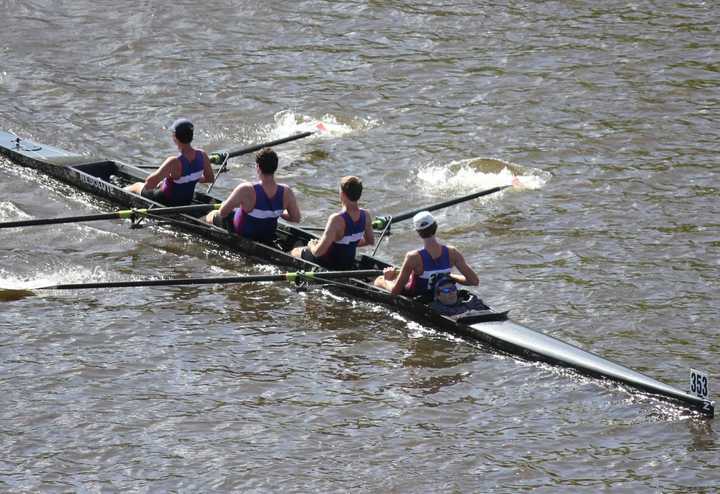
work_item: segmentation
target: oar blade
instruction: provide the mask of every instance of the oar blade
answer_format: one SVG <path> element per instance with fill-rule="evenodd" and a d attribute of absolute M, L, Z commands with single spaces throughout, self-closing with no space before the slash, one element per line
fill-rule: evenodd
<path fill-rule="evenodd" d="M 35 292 L 29 289 L 0 288 L 0 302 L 8 302 L 21 300 L 35 295 Z"/>

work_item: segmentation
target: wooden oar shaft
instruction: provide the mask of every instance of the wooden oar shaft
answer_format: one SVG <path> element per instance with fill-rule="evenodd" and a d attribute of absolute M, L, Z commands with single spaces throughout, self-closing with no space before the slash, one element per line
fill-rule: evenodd
<path fill-rule="evenodd" d="M 60 290 L 136 287 L 192 285 L 225 284 L 232 284 L 256 282 L 288 281 L 293 282 L 297 280 L 319 281 L 341 278 L 365 278 L 382 275 L 382 270 L 355 270 L 349 271 L 291 272 L 273 275 L 254 275 L 234 277 L 221 277 L 149 280 L 136 280 L 113 282 L 62 284 L 37 288 L 37 290 L 45 290 L 49 289 Z"/>
<path fill-rule="evenodd" d="M 152 209 L 134 209 L 88 215 L 40 219 L 22 220 L 0 223 L 0 229 L 5 228 L 11 228 L 81 222 L 87 222 L 114 219 L 125 219 L 150 215 L 167 215 L 197 212 L 207 212 L 220 207 L 220 204 L 203 204 L 201 205 L 193 205 L 169 207 L 164 207 Z"/>

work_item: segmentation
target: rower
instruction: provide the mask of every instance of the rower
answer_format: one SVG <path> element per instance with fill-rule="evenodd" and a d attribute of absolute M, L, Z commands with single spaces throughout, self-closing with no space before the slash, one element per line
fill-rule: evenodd
<path fill-rule="evenodd" d="M 169 156 L 156 171 L 150 174 L 144 182 L 135 182 L 124 189 L 157 202 L 171 206 L 188 205 L 192 202 L 196 183 L 201 182 L 205 183 L 214 181 L 214 174 L 207 154 L 203 151 L 192 147 L 191 143 L 193 139 L 194 127 L 190 120 L 183 118 L 175 120 L 171 127 L 173 139 L 180 152 L 178 156 Z"/>
<path fill-rule="evenodd" d="M 360 178 L 353 176 L 344 176 L 340 182 L 339 193 L 342 209 L 339 213 L 334 213 L 329 217 L 324 231 L 319 240 L 313 239 L 304 247 L 297 247 L 292 250 L 292 255 L 317 264 L 332 270 L 344 270 L 353 269 L 357 247 L 375 244 L 372 223 L 372 216 L 368 210 L 359 207 L 358 202 L 361 196 L 363 187 Z"/>
<path fill-rule="evenodd" d="M 293 191 L 288 185 L 276 183 L 274 175 L 278 167 L 278 157 L 273 149 L 266 147 L 257 152 L 255 158 L 258 181 L 254 183 L 244 182 L 236 187 L 222 204 L 219 210 L 209 213 L 205 218 L 207 222 L 226 229 L 249 239 L 265 242 L 272 242 L 275 238 L 278 217 L 295 224 L 301 220 L 301 214 Z"/>
<path fill-rule="evenodd" d="M 467 265 L 461 253 L 454 247 L 443 245 L 436 239 L 437 223 L 429 211 L 421 211 L 412 218 L 415 229 L 424 242 L 424 248 L 408 252 L 399 271 L 394 267 L 385 268 L 383 275 L 375 279 L 374 286 L 390 291 L 393 295 L 402 294 L 410 296 L 425 295 L 431 295 L 432 285 L 431 278 L 444 275 L 459 284 L 475 286 L 479 284 L 478 277 L 471 267 Z M 452 273 L 453 266 L 459 270 L 460 274 Z M 449 290 L 453 288 L 443 287 Z"/>

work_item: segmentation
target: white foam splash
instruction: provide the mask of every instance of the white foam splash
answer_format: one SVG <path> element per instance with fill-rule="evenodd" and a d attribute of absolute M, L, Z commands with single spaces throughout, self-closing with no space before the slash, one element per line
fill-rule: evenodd
<path fill-rule="evenodd" d="M 329 137 L 334 138 L 341 137 L 360 130 L 366 130 L 378 126 L 379 122 L 376 120 L 368 118 L 356 118 L 348 123 L 340 122 L 334 115 L 326 114 L 318 118 L 309 115 L 299 114 L 289 110 L 285 110 L 277 113 L 274 117 L 275 123 L 268 129 L 271 138 L 279 138 L 299 132 L 306 132 L 310 131 L 315 132 L 321 137 Z"/>
<path fill-rule="evenodd" d="M 32 218 L 32 216 L 26 213 L 21 209 L 11 202 L 4 201 L 0 203 L 0 221 L 10 221 L 23 220 Z"/>
<path fill-rule="evenodd" d="M 531 169 L 500 160 L 489 158 L 472 158 L 459 161 L 455 161 L 445 165 L 428 165 L 418 170 L 417 177 L 424 189 L 433 194 L 444 195 L 451 193 L 465 192 L 470 193 L 474 191 L 495 187 L 514 184 L 516 188 L 536 189 L 542 187 L 549 178 L 549 173 Z"/>
<path fill-rule="evenodd" d="M 253 266 L 252 271 L 258 271 L 262 273 L 273 274 L 279 274 L 283 271 L 277 266 L 269 264 L 258 264 Z"/>
<path fill-rule="evenodd" d="M 20 278 L 15 274 L 6 271 L 0 267 L 0 287 L 7 289 L 31 290 L 46 286 L 50 286 L 60 284 L 81 283 L 113 281 L 114 276 L 109 276 L 109 272 L 99 267 L 90 268 L 74 265 L 76 266 L 66 266 L 56 269 L 51 272 L 41 271 L 34 275 L 30 275 L 31 279 L 24 278 Z"/>
<path fill-rule="evenodd" d="M 236 272 L 224 268 L 220 266 L 214 265 L 210 265 L 208 268 L 208 272 L 212 274 L 213 275 L 220 275 L 235 276 Z"/>

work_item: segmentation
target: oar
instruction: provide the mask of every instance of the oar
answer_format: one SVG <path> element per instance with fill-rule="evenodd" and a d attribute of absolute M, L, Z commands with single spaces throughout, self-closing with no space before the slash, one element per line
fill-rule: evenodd
<path fill-rule="evenodd" d="M 464 196 L 423 207 L 419 208 L 403 213 L 397 215 L 393 215 L 391 219 L 392 223 L 396 223 L 411 218 L 416 214 L 422 211 L 433 211 L 448 207 L 457 204 L 468 201 L 487 195 L 493 194 L 513 186 L 514 185 L 504 185 L 477 192 Z M 376 217 L 373 221 L 373 228 L 380 230 L 385 228 L 389 221 L 389 217 Z"/>
<path fill-rule="evenodd" d="M 29 226 L 48 225 L 68 223 L 85 222 L 115 219 L 134 219 L 148 216 L 181 214 L 182 213 L 197 213 L 208 212 L 215 209 L 219 209 L 221 205 L 219 204 L 207 204 L 167 207 L 136 209 L 122 210 L 109 213 L 105 213 L 89 215 L 54 218 L 23 220 L 0 223 L 0 229 L 5 228 L 12 228 Z"/>
<path fill-rule="evenodd" d="M 215 178 L 212 183 L 207 189 L 207 193 L 210 193 L 216 182 L 220 174 L 227 170 L 227 163 L 230 158 L 246 154 L 248 154 L 266 147 L 270 147 L 307 137 L 314 134 L 314 132 L 309 131 L 307 132 L 299 133 L 291 136 L 272 141 L 238 149 L 233 151 L 220 151 L 213 153 L 209 156 L 211 164 L 222 164 L 215 174 Z"/>
<path fill-rule="evenodd" d="M 251 153 L 266 147 L 270 147 L 307 137 L 314 134 L 315 132 L 310 131 L 296 134 L 276 140 L 230 151 L 219 151 L 209 155 L 210 161 L 214 164 L 220 164 L 227 159 Z"/>
<path fill-rule="evenodd" d="M 468 195 L 420 208 L 394 216 L 390 216 L 376 217 L 372 223 L 373 229 L 380 232 L 385 235 L 387 228 L 390 223 L 396 223 L 411 218 L 420 211 L 433 211 L 471 200 L 483 196 L 492 194 L 516 185 L 514 184 L 496 187 L 473 193 Z M 301 229 L 308 231 L 324 231 L 326 227 L 306 226 L 300 226 Z"/>
<path fill-rule="evenodd" d="M 230 158 L 246 154 L 248 154 L 266 147 L 270 147 L 292 141 L 307 137 L 316 133 L 310 131 L 296 134 L 284 138 L 230 151 L 218 151 L 210 154 L 209 156 L 211 164 L 220 164 L 225 165 L 227 160 Z M 135 165 L 139 168 L 148 169 L 156 169 L 159 167 L 155 165 Z M 217 173 L 224 171 L 222 166 Z"/>
<path fill-rule="evenodd" d="M 284 281 L 293 282 L 305 280 L 321 283 L 325 280 L 344 278 L 367 278 L 382 275 L 382 270 L 350 270 L 346 271 L 321 271 L 317 272 L 307 271 L 289 272 L 273 275 L 267 274 L 230 277 L 193 278 L 175 279 L 139 280 L 112 282 L 84 283 L 70 284 L 60 284 L 29 289 L 27 290 L 65 290 L 111 288 L 163 286 L 194 285 L 221 284 L 233 284 L 257 282 L 265 282 Z"/>

